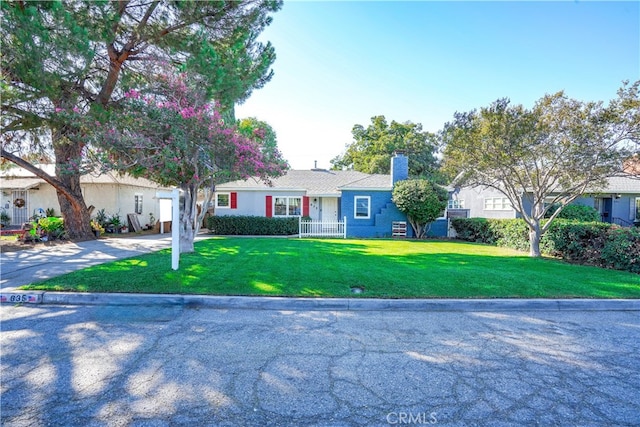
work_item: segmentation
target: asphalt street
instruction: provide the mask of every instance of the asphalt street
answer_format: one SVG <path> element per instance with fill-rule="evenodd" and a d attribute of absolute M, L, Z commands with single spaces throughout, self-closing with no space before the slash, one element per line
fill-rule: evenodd
<path fill-rule="evenodd" d="M 1 425 L 6 426 L 374 426 L 405 425 L 496 426 L 637 426 L 640 422 L 640 311 L 392 311 L 350 311 L 260 310 L 192 308 L 186 305 L 124 306 L 5 305 L 1 307 Z"/>

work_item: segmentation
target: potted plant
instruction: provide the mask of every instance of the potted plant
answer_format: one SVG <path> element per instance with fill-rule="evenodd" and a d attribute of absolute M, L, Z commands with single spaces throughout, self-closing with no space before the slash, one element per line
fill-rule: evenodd
<path fill-rule="evenodd" d="M 7 226 L 10 224 L 11 220 L 11 218 L 7 212 L 3 210 L 1 210 L 0 213 L 0 226 L 3 227 Z"/>
<path fill-rule="evenodd" d="M 123 225 L 121 221 L 120 217 L 118 213 L 112 215 L 109 221 L 110 226 L 112 227 L 108 227 L 112 229 L 114 233 L 118 233 L 120 232 Z"/>
<path fill-rule="evenodd" d="M 96 238 L 100 238 L 98 237 L 105 232 L 105 228 L 97 221 L 99 220 L 93 219 L 95 220 L 91 220 L 91 226 Z"/>

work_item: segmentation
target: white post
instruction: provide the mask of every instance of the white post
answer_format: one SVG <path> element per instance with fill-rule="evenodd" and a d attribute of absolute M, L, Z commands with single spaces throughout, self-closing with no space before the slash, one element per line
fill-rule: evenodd
<path fill-rule="evenodd" d="M 347 218 L 348 217 L 344 216 L 344 222 L 343 233 L 343 238 L 346 239 L 347 235 Z"/>
<path fill-rule="evenodd" d="M 179 189 L 175 189 L 170 192 L 156 192 L 156 198 L 161 199 L 170 199 L 172 204 L 172 269 L 174 270 L 178 270 L 179 266 L 180 244 L 179 239 Z"/>
<path fill-rule="evenodd" d="M 173 189 L 172 194 L 172 270 L 178 270 L 179 266 L 180 245 L 179 238 L 180 240 L 179 227 L 179 189 Z"/>
<path fill-rule="evenodd" d="M 302 236 L 302 221 L 301 216 L 297 217 L 299 218 L 299 238 L 303 237 Z"/>

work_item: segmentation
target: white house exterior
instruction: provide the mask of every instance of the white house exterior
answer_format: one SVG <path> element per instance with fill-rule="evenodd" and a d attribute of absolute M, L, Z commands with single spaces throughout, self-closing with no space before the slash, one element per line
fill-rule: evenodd
<path fill-rule="evenodd" d="M 85 175 L 81 177 L 81 188 L 87 206 L 94 206 L 94 213 L 99 210 L 104 209 L 107 215 L 119 214 L 124 221 L 128 214 L 135 214 L 138 218 L 138 222 L 142 225 L 148 224 L 151 213 L 155 219 L 159 219 L 159 202 L 156 198 L 156 190 L 169 190 L 143 178 L 134 178 L 128 175 L 119 175 L 115 172 L 98 175 Z M 22 168 L 13 168 L 0 173 L 0 209 L 7 213 L 11 218 L 11 225 L 20 225 L 36 214 L 43 213 L 48 209 L 54 209 L 56 215 L 60 215 L 60 208 L 54 187 Z M 48 173 L 53 175 L 54 165 L 45 165 L 41 168 Z"/>

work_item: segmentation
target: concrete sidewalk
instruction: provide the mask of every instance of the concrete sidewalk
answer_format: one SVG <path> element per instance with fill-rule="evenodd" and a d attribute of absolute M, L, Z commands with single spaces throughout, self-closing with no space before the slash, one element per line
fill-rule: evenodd
<path fill-rule="evenodd" d="M 28 294 L 35 296 L 35 303 L 66 305 L 148 305 L 198 307 L 220 309 L 311 310 L 366 311 L 370 310 L 417 311 L 504 311 L 527 310 L 568 311 L 640 311 L 640 300 L 580 299 L 423 299 L 320 298 L 251 297 L 233 296 L 129 294 L 122 293 L 97 293 L 29 291 Z M 99 239 L 53 247 L 43 247 L 27 250 L 0 254 L 0 287 L 3 294 L 20 293 L 18 287 L 95 265 L 172 247 L 170 234 Z M 207 239 L 209 234 L 200 234 L 195 240 Z"/>

